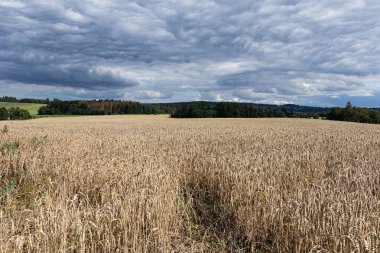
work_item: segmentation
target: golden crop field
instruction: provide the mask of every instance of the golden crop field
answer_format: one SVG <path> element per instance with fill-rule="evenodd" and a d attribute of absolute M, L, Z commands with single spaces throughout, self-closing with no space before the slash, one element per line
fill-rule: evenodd
<path fill-rule="evenodd" d="M 380 126 L 363 124 L 305 119 L 171 119 L 166 116 L 96 116 L 98 117 L 50 118 L 18 122 L 0 122 L 1 173 L 0 214 L 0 252 L 262 252 L 380 252 Z"/>

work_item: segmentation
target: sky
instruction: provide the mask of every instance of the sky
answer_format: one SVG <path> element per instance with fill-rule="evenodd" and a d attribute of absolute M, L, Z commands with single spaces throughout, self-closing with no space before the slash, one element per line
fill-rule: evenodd
<path fill-rule="evenodd" d="M 319 106 L 342 106 L 349 100 L 358 106 L 380 107 L 380 0 L 374 0 L 164 0 L 80 0 L 0 0 L 0 95 L 40 98 L 83 99 L 111 98 L 148 102 L 165 102 L 207 100 L 282 104 L 289 103 Z"/>

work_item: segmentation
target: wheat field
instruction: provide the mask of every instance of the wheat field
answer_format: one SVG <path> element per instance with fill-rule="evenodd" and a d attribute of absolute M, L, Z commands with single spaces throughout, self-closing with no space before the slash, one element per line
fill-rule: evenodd
<path fill-rule="evenodd" d="M 0 122 L 1 175 L 0 212 L 0 252 L 256 252 L 380 252 L 380 126 L 309 119 L 171 119 L 166 116 L 100 116 L 98 117 L 50 118 L 19 122 Z"/>

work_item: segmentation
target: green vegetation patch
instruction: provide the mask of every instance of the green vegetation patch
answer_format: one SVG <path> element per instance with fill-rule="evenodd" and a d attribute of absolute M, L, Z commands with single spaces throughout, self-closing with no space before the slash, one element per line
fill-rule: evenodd
<path fill-rule="evenodd" d="M 42 106 L 46 106 L 43 104 L 26 103 L 8 102 L 0 102 L 0 108 L 3 107 L 7 109 L 19 107 L 20 109 L 24 109 L 29 111 L 32 116 L 34 116 L 38 115 L 38 111 Z"/>

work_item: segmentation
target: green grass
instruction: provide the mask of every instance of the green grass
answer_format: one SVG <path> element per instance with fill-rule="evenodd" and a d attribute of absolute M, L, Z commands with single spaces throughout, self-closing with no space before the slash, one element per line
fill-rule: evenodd
<path fill-rule="evenodd" d="M 32 116 L 36 116 L 38 115 L 38 111 L 40 107 L 45 106 L 44 104 L 23 103 L 10 102 L 0 102 L 0 108 L 3 107 L 7 108 L 8 109 L 14 107 L 20 107 L 21 109 L 25 109 L 29 111 Z"/>

